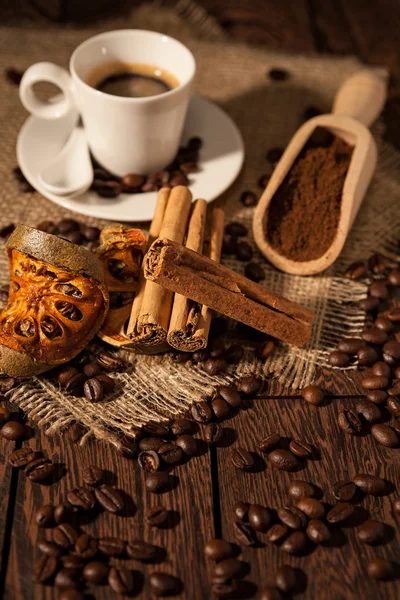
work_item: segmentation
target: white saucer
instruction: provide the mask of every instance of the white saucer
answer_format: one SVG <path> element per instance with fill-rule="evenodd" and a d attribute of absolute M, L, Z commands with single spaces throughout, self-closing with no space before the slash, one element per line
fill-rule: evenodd
<path fill-rule="evenodd" d="M 87 216 L 116 221 L 148 221 L 152 219 L 156 202 L 157 192 L 137 194 L 125 194 L 113 199 L 105 199 L 90 191 L 75 197 L 63 197 L 50 193 L 40 185 L 38 177 L 42 169 L 59 153 L 66 142 L 78 118 L 78 114 L 74 113 L 58 120 L 48 120 L 30 116 L 24 124 L 18 136 L 17 149 L 17 159 L 24 176 L 41 195 L 61 206 Z M 194 96 L 190 103 L 182 141 L 183 145 L 190 137 L 197 136 L 203 138 L 203 146 L 200 152 L 199 172 L 190 174 L 190 188 L 194 199 L 201 197 L 209 202 L 221 195 L 235 180 L 241 169 L 244 158 L 244 146 L 241 134 L 233 121 L 223 110 L 213 103 L 198 96 Z"/>

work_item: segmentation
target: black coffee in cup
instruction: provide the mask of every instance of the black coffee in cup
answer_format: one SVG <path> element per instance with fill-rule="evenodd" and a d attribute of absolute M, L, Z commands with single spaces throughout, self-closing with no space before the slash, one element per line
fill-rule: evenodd
<path fill-rule="evenodd" d="M 122 97 L 146 97 L 158 95 L 165 93 L 179 86 L 179 81 L 172 73 L 153 65 L 120 63 L 102 65 L 94 70 L 87 79 L 87 83 L 101 92 Z"/>

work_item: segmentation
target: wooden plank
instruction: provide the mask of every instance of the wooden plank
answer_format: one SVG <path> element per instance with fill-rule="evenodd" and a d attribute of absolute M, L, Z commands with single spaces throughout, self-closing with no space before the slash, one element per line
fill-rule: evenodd
<path fill-rule="evenodd" d="M 320 385 L 327 395 L 332 396 L 344 396 L 365 395 L 361 385 L 361 381 L 365 375 L 365 371 L 361 370 L 345 370 L 333 369 L 322 367 L 317 367 L 316 374 L 313 383 Z M 278 379 L 272 375 L 263 388 L 263 397 L 298 397 L 301 390 L 295 390 L 279 383 Z"/>
<path fill-rule="evenodd" d="M 34 513 L 42 505 L 47 503 L 56 504 L 65 499 L 69 489 L 82 483 L 81 472 L 84 465 L 95 464 L 105 470 L 109 482 L 125 492 L 131 498 L 126 515 L 116 516 L 103 512 L 95 519 L 80 527 L 94 536 L 118 536 L 127 540 L 142 538 L 166 549 L 166 561 L 159 564 L 142 566 L 140 562 L 130 560 L 120 563 L 144 574 L 145 580 L 152 571 L 164 571 L 177 575 L 184 583 L 184 597 L 208 600 L 208 593 L 199 574 L 205 566 L 202 551 L 205 541 L 214 535 L 214 527 L 209 453 L 200 456 L 172 470 L 179 480 L 179 485 L 169 493 L 158 495 L 150 495 L 144 490 L 142 473 L 137 463 L 123 458 L 105 444 L 94 440 L 83 446 L 71 443 L 66 435 L 47 437 L 37 430 L 36 437 L 28 443 L 33 447 L 41 448 L 53 461 L 66 468 L 66 475 L 50 487 L 30 483 L 22 473 L 19 477 L 5 597 L 9 600 L 20 598 L 26 600 L 52 600 L 59 597 L 61 591 L 32 583 L 33 562 L 39 555 L 36 546 L 37 539 L 44 537 L 50 538 L 50 531 L 38 530 L 34 522 Z M 167 509 L 176 511 L 175 515 L 179 521 L 174 528 L 162 530 L 149 528 L 144 522 L 144 507 L 162 503 Z M 116 598 L 107 585 L 95 589 L 96 600 Z M 144 585 L 141 593 L 135 597 L 141 600 L 150 599 L 149 585 Z M 197 569 L 191 568 L 194 564 L 199 565 Z"/>
<path fill-rule="evenodd" d="M 359 471 L 381 475 L 393 483 L 396 488 L 400 487 L 399 449 L 388 449 L 378 446 L 370 436 L 354 438 L 343 433 L 337 426 L 336 419 L 340 401 L 334 399 L 328 406 L 317 408 L 308 406 L 298 399 L 255 400 L 249 409 L 241 412 L 232 422 L 227 421 L 226 425 L 235 429 L 236 439 L 234 443 L 254 452 L 257 440 L 271 431 L 279 431 L 281 435 L 301 439 L 313 444 L 320 449 L 320 460 L 309 461 L 303 469 L 295 473 L 287 473 L 278 471 L 260 457 L 259 473 L 248 473 L 239 471 L 230 463 L 229 448 L 218 448 L 218 472 L 223 538 L 235 542 L 233 527 L 233 510 L 235 502 L 239 500 L 262 504 L 272 508 L 278 508 L 291 503 L 287 491 L 288 482 L 293 479 L 302 479 L 312 482 L 321 487 L 324 493 L 323 500 L 333 505 L 334 500 L 331 490 L 334 481 L 354 476 Z M 400 550 L 395 535 L 388 544 L 374 548 L 362 545 L 356 541 L 354 527 L 342 527 L 335 536 L 337 543 L 336 547 L 318 547 L 306 557 L 290 557 L 276 546 L 265 541 L 265 534 L 259 534 L 260 541 L 264 542 L 261 548 L 243 548 L 242 558 L 251 568 L 247 580 L 260 587 L 267 584 L 280 564 L 289 564 L 303 570 L 307 580 L 307 587 L 301 598 L 312 600 L 319 598 L 330 600 L 358 597 L 367 600 L 395 600 L 398 596 L 398 582 L 377 583 L 367 578 L 365 570 L 365 560 L 375 555 L 389 558 L 397 562 L 400 558 Z M 369 510 L 373 518 L 384 521 L 393 528 L 398 527 L 391 513 L 392 495 L 383 497 L 365 497 L 358 509 L 357 517 L 361 522 L 365 516 L 364 509 Z M 350 407 L 355 400 L 347 399 L 342 402 Z"/>

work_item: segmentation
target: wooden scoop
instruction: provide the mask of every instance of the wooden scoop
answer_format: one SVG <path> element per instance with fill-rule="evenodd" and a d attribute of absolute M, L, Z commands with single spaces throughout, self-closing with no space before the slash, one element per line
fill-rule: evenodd
<path fill-rule="evenodd" d="M 366 70 L 359 72 L 346 80 L 339 90 L 335 98 L 332 114 L 320 115 L 309 120 L 296 132 L 279 161 L 260 199 L 254 215 L 253 232 L 255 240 L 260 250 L 273 265 L 284 272 L 300 275 L 311 275 L 321 272 L 331 265 L 339 255 L 359 209 L 375 169 L 377 158 L 376 144 L 368 128 L 376 119 L 383 108 L 386 97 L 386 75 L 380 76 Z M 267 236 L 267 224 L 270 202 L 306 143 L 317 127 L 322 127 L 341 138 L 354 147 L 350 163 L 343 187 L 341 212 L 336 235 L 329 249 L 318 259 L 302 262 L 292 260 L 278 253 L 269 243 Z"/>

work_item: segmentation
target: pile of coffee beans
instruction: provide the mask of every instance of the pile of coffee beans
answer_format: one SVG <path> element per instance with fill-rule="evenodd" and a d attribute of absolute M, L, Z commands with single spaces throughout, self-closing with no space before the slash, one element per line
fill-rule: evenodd
<path fill-rule="evenodd" d="M 298 470 L 302 467 L 305 460 L 317 457 L 317 452 L 314 446 L 303 440 L 285 439 L 285 444 L 283 439 L 278 432 L 273 432 L 264 437 L 259 440 L 257 447 L 259 451 L 264 454 L 268 454 L 268 459 L 272 466 L 279 470 L 290 472 Z"/>
<path fill-rule="evenodd" d="M 43 221 L 37 224 L 36 228 L 41 231 L 58 236 L 59 237 L 77 245 L 84 245 L 88 249 L 93 251 L 96 250 L 99 244 L 100 230 L 99 228 L 93 226 L 89 226 L 84 223 L 72 218 L 64 218 L 57 222 L 49 220 Z"/>
<path fill-rule="evenodd" d="M 94 191 L 100 196 L 106 198 L 114 198 L 118 196 L 122 193 L 141 193 L 157 191 L 163 187 L 167 187 L 172 188 L 181 185 L 187 186 L 191 183 L 187 175 L 198 171 L 199 153 L 203 143 L 200 137 L 192 137 L 185 146 L 180 147 L 176 156 L 172 163 L 163 170 L 159 172 L 146 176 L 132 173 L 127 174 L 122 177 L 118 177 L 113 175 L 98 165 L 94 165 L 94 179 L 91 188 Z"/>
<path fill-rule="evenodd" d="M 253 250 L 251 245 L 246 240 L 242 239 L 248 235 L 248 229 L 244 224 L 233 221 L 225 226 L 225 233 L 223 241 L 222 252 L 223 255 L 228 256 L 234 255 L 236 259 L 242 262 L 246 262 L 244 271 L 246 277 L 258 283 L 265 278 L 265 274 L 261 265 L 253 260 Z M 250 192 L 246 192 L 244 197 L 249 197 Z"/>

